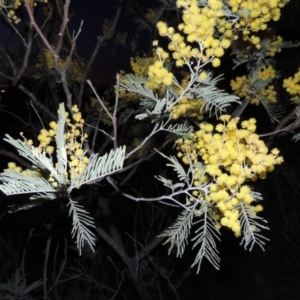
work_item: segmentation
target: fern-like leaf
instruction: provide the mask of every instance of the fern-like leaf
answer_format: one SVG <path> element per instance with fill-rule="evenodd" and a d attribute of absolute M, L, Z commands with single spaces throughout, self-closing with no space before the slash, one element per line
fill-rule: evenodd
<path fill-rule="evenodd" d="M 53 165 L 53 164 L 52 160 L 48 158 L 46 152 L 44 151 L 39 152 L 35 147 L 27 145 L 27 143 L 18 139 L 14 139 L 6 133 L 4 140 L 14 146 L 17 150 L 21 156 L 22 156 L 31 162 L 35 168 L 39 169 L 43 171 L 49 172 L 52 177 L 54 177 L 59 183 L 62 180 L 61 175 L 58 174 L 56 169 Z"/>
<path fill-rule="evenodd" d="M 201 219 L 192 225 L 198 224 L 202 224 L 196 231 L 197 235 L 191 240 L 194 241 L 193 249 L 198 245 L 200 245 L 200 249 L 199 249 L 194 262 L 191 267 L 198 265 L 197 269 L 197 273 L 199 273 L 200 268 L 203 258 L 207 258 L 210 263 L 217 269 L 219 269 L 220 258 L 219 257 L 216 244 L 215 239 L 220 240 L 219 236 L 219 232 L 215 225 L 213 217 L 210 212 L 210 208 L 208 203 L 204 203 L 200 209 L 197 213 Z"/>
<path fill-rule="evenodd" d="M 64 105 L 62 102 L 59 106 L 59 110 L 58 115 L 59 116 L 57 125 L 56 134 L 57 155 L 58 165 L 58 172 L 60 176 L 60 183 L 65 185 L 66 183 L 66 178 L 65 174 L 67 170 L 67 155 L 65 147 L 65 125 L 67 116 Z"/>
<path fill-rule="evenodd" d="M 31 284 L 28 287 L 26 284 L 26 280 L 24 276 L 22 274 L 22 269 L 17 269 L 14 275 L 6 283 L 0 283 L 0 295 L 1 299 L 8 299 L 12 300 L 21 299 L 32 299 L 28 294 L 39 287 L 43 282 L 42 280 L 36 281 Z"/>
<path fill-rule="evenodd" d="M 8 171 L 0 174 L 0 180 L 2 183 L 0 186 L 0 190 L 7 195 L 28 194 L 34 193 L 42 198 L 43 193 L 49 193 L 54 196 L 54 194 L 56 191 L 52 185 L 45 179 L 34 174 L 27 176 L 19 172 L 12 170 Z"/>
<path fill-rule="evenodd" d="M 84 172 L 72 179 L 71 178 L 71 183 L 68 188 L 68 192 L 69 192 L 76 187 L 80 186 L 84 184 L 89 184 L 93 183 L 107 175 L 109 175 L 121 169 L 122 169 L 124 161 L 126 148 L 124 146 L 118 148 L 114 151 L 115 150 L 111 150 L 107 155 L 107 153 L 103 156 L 100 157 L 96 154 L 92 154 L 89 159 L 89 161 Z"/>
<path fill-rule="evenodd" d="M 231 113 L 232 118 L 236 117 L 240 117 L 243 112 L 246 108 L 250 102 L 250 100 L 243 100 L 234 110 L 232 114 Z"/>
<path fill-rule="evenodd" d="M 190 137 L 190 133 L 193 131 L 193 127 L 187 122 L 186 121 L 182 124 L 169 125 L 166 129 L 165 127 L 164 131 L 167 131 L 177 136 L 177 139 L 179 135 L 180 136 L 184 138 L 186 138 Z"/>
<path fill-rule="evenodd" d="M 169 255 L 171 251 L 176 245 L 177 252 L 176 256 L 180 258 L 183 254 L 185 250 L 185 248 L 188 243 L 188 237 L 189 237 L 193 219 L 194 215 L 194 213 L 193 209 L 189 210 L 184 210 L 178 217 L 174 225 L 173 225 L 161 235 L 159 236 L 163 237 L 167 237 L 167 240 L 163 243 L 165 244 L 170 243 L 169 251 Z"/>
<path fill-rule="evenodd" d="M 94 234 L 90 231 L 89 227 L 95 228 L 94 227 L 93 218 L 89 216 L 89 214 L 82 206 L 78 204 L 69 197 L 69 202 L 68 206 L 70 206 L 69 213 L 69 215 L 72 215 L 73 221 L 73 228 L 71 233 L 73 239 L 76 235 L 76 244 L 79 251 L 81 255 L 81 250 L 84 245 L 85 241 L 86 241 L 94 252 L 94 248 L 95 242 L 94 243 L 95 238 Z"/>
<path fill-rule="evenodd" d="M 23 210 L 27 210 L 37 206 L 41 205 L 47 201 L 51 200 L 50 196 L 46 195 L 45 197 L 36 199 L 30 201 L 30 203 L 18 205 L 16 204 L 12 205 L 8 205 L 8 213 L 14 213 Z M 53 198 L 54 200 L 55 196 L 53 193 L 53 196 L 52 200 Z"/>
<path fill-rule="evenodd" d="M 205 112 L 210 114 L 215 113 L 218 115 L 221 113 L 229 106 L 233 103 L 240 103 L 238 97 L 234 95 L 227 94 L 227 93 L 219 89 L 210 82 L 210 84 L 206 85 L 198 85 L 197 88 L 191 88 L 191 93 L 198 99 L 203 99 L 204 102 L 201 108 L 201 111 L 205 111 Z"/>
<path fill-rule="evenodd" d="M 136 93 L 141 95 L 147 98 L 156 101 L 158 100 L 157 94 L 156 96 L 151 89 L 144 86 L 144 84 L 148 82 L 148 78 L 147 77 L 137 76 L 139 75 L 127 74 L 120 82 L 120 88 L 122 88 L 126 90 L 127 91 Z"/>
<path fill-rule="evenodd" d="M 165 155 L 157 150 L 156 150 L 158 153 L 171 162 L 171 164 L 165 164 L 168 166 L 172 167 L 177 174 L 178 179 L 181 181 L 187 180 L 187 176 L 186 172 L 183 167 L 179 162 L 175 156 L 171 156 L 169 157 Z"/>
<path fill-rule="evenodd" d="M 279 119 L 283 116 L 284 112 L 284 110 L 279 104 L 269 103 L 268 104 L 267 100 L 261 97 L 259 99 L 261 104 L 263 105 L 267 112 L 269 116 L 271 121 L 274 122 L 279 122 Z"/>
<path fill-rule="evenodd" d="M 264 249 L 265 241 L 268 241 L 268 239 L 260 234 L 261 230 L 266 230 L 270 229 L 267 226 L 260 223 L 258 221 L 262 222 L 267 223 L 267 221 L 253 213 L 253 207 L 248 205 L 245 205 L 241 203 L 238 208 L 239 208 L 240 212 L 240 220 L 243 233 L 243 237 L 241 243 L 242 244 L 244 244 L 244 248 L 246 249 L 249 247 L 250 252 L 255 244 L 257 244 L 263 251 Z M 258 198 L 258 195 L 252 195 Z"/>

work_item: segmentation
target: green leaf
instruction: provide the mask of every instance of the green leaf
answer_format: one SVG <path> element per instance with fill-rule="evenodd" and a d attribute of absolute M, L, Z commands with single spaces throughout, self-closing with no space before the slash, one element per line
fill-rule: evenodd
<path fill-rule="evenodd" d="M 185 248 L 188 243 L 188 239 L 190 232 L 194 215 L 194 213 L 193 209 L 189 210 L 186 210 L 181 213 L 178 217 L 174 225 L 173 225 L 161 235 L 159 236 L 163 237 L 167 237 L 167 239 L 164 244 L 170 243 L 169 251 L 169 255 L 174 246 L 176 246 L 177 250 L 177 254 L 175 255 L 180 257 L 184 254 Z"/>
<path fill-rule="evenodd" d="M 202 224 L 196 231 L 197 235 L 191 240 L 194 241 L 193 249 L 198 245 L 200 245 L 200 249 L 199 249 L 194 262 L 191 267 L 198 265 L 197 269 L 197 273 L 199 273 L 200 268 L 203 258 L 207 258 L 210 263 L 217 269 L 219 269 L 220 258 L 219 258 L 217 249 L 215 239 L 220 240 L 219 236 L 219 232 L 214 223 L 214 219 L 210 212 L 210 204 L 205 202 L 197 212 L 197 214 L 202 219 L 192 224 Z"/>
<path fill-rule="evenodd" d="M 55 198 L 56 189 L 45 179 L 34 174 L 27 176 L 19 172 L 12 170 L 8 171 L 0 174 L 0 180 L 2 183 L 0 186 L 0 190 L 7 195 L 30 194 L 34 193 L 42 198 L 44 195 L 44 193 L 51 193 L 48 195 L 52 195 L 52 199 Z"/>
<path fill-rule="evenodd" d="M 275 122 L 279 123 L 279 120 L 283 115 L 285 111 L 284 110 L 280 104 L 272 103 L 268 103 L 268 100 L 264 98 L 260 97 L 259 96 L 259 100 L 262 105 L 263 105 L 269 116 L 272 122 Z"/>
<path fill-rule="evenodd" d="M 191 95 L 189 98 L 193 98 L 202 99 L 204 103 L 201 108 L 201 111 L 205 111 L 205 112 L 210 114 L 214 113 L 218 115 L 224 111 L 229 106 L 233 103 L 240 103 L 238 96 L 231 95 L 221 90 L 216 87 L 217 83 L 222 79 L 221 75 L 215 78 L 212 77 L 212 73 L 208 73 L 208 74 L 205 80 L 196 80 L 200 82 L 190 89 Z"/>
<path fill-rule="evenodd" d="M 171 164 L 165 164 L 168 166 L 172 167 L 177 174 L 177 176 L 180 181 L 184 181 L 187 180 L 188 176 L 187 176 L 186 172 L 175 156 L 171 156 L 169 157 L 165 155 L 157 150 L 156 150 L 159 154 L 171 162 Z"/>
<path fill-rule="evenodd" d="M 76 187 L 80 186 L 84 184 L 89 184 L 93 183 L 97 181 L 105 176 L 109 175 L 121 169 L 122 169 L 125 157 L 126 148 L 127 147 L 123 146 L 109 152 L 109 154 L 106 153 L 104 156 L 99 157 L 98 154 L 92 154 L 89 159 L 89 161 L 84 171 L 73 179 L 71 179 L 71 183 L 68 188 L 68 192 L 69 192 Z"/>
<path fill-rule="evenodd" d="M 94 251 L 95 239 L 95 237 L 88 227 L 90 227 L 94 228 L 95 226 L 93 220 L 93 218 L 89 216 L 89 214 L 82 206 L 78 204 L 69 197 L 69 202 L 68 206 L 70 206 L 69 213 L 69 215 L 72 215 L 73 221 L 72 237 L 73 239 L 76 234 L 76 244 L 79 251 L 81 255 L 81 249 L 84 245 L 85 241 L 87 242 L 93 251 Z"/>
<path fill-rule="evenodd" d="M 265 241 L 270 240 L 259 233 L 263 230 L 268 230 L 269 228 L 267 226 L 260 223 L 259 222 L 267 223 L 267 221 L 253 213 L 253 207 L 250 205 L 245 205 L 241 202 L 237 208 L 240 210 L 240 220 L 243 233 L 243 237 L 241 243 L 244 244 L 244 248 L 246 249 L 249 247 L 250 252 L 256 243 L 263 251 L 264 249 Z M 253 197 L 257 200 L 262 200 L 260 193 L 251 192 Z"/>
<path fill-rule="evenodd" d="M 65 174 L 67 170 L 67 155 L 65 147 L 65 139 L 66 141 L 65 132 L 65 126 L 67 115 L 65 108 L 63 103 L 60 103 L 59 107 L 58 116 L 58 120 L 56 132 L 57 157 L 58 163 L 58 173 L 60 177 L 60 178 L 59 182 L 64 185 L 66 184 L 66 178 Z"/>
<path fill-rule="evenodd" d="M 16 148 L 20 155 L 24 157 L 32 163 L 34 167 L 43 171 L 46 171 L 50 173 L 50 176 L 54 177 L 58 182 L 61 182 L 61 175 L 58 174 L 56 169 L 53 165 L 53 162 L 47 156 L 46 152 L 43 151 L 39 152 L 35 147 L 27 145 L 28 144 L 24 141 L 19 140 L 21 139 L 14 139 L 6 133 L 4 140 L 12 145 Z"/>

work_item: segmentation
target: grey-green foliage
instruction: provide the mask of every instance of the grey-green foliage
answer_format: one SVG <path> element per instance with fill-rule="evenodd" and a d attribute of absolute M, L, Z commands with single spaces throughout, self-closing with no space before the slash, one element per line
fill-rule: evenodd
<path fill-rule="evenodd" d="M 35 299 L 30 296 L 30 293 L 38 288 L 42 285 L 42 280 L 36 281 L 27 286 L 25 278 L 22 274 L 22 270 L 21 269 L 17 269 L 15 273 L 6 283 L 0 283 L 0 299 L 3 300 L 33 300 Z"/>
<path fill-rule="evenodd" d="M 60 104 L 59 109 L 59 117 L 56 132 L 56 155 L 57 163 L 54 167 L 53 159 L 44 151 L 38 151 L 34 146 L 29 146 L 26 140 L 15 140 L 7 134 L 4 140 L 14 146 L 18 151 L 20 156 L 22 156 L 32 163 L 32 170 L 27 170 L 26 174 L 11 170 L 7 170 L 0 174 L 0 190 L 7 195 L 32 194 L 30 198 L 33 202 L 24 207 L 20 207 L 14 210 L 27 209 L 33 206 L 33 204 L 40 204 L 42 200 L 52 200 L 61 196 L 68 198 L 70 208 L 69 212 L 73 219 L 73 224 L 72 237 L 76 236 L 76 243 L 80 252 L 85 241 L 93 248 L 94 242 L 94 235 L 91 230 L 94 226 L 93 221 L 89 214 L 83 207 L 72 200 L 70 195 L 73 189 L 85 184 L 90 184 L 100 180 L 104 177 L 122 169 L 125 157 L 125 146 L 112 150 L 101 157 L 96 154 L 91 155 L 84 171 L 80 175 L 68 178 L 68 173 L 70 168 L 65 146 L 66 146 L 65 126 L 67 115 L 65 109 L 64 104 Z M 58 182 L 58 186 L 54 187 L 48 180 L 50 176 Z M 38 170 L 47 175 L 46 178 L 38 176 L 33 171 Z"/>
<path fill-rule="evenodd" d="M 300 100 L 298 99 L 293 99 L 292 101 L 297 105 L 295 109 L 295 118 L 292 123 L 287 126 L 286 129 L 287 130 L 291 130 L 295 127 L 297 128 L 299 126 L 300 120 Z M 293 141 L 298 142 L 300 139 L 300 133 L 296 133 L 298 134 L 294 134 L 292 138 Z"/>
<path fill-rule="evenodd" d="M 201 107 L 201 112 L 209 113 L 210 115 L 214 113 L 218 115 L 223 112 L 225 112 L 225 109 L 233 103 L 239 103 L 239 99 L 237 96 L 228 94 L 224 91 L 217 88 L 217 84 L 223 79 L 222 75 L 214 77 L 212 72 L 207 72 L 207 77 L 204 79 L 197 78 L 195 85 L 191 87 L 190 92 L 192 94 L 192 98 L 202 99 L 204 103 Z"/>
<path fill-rule="evenodd" d="M 275 48 L 279 49 L 297 47 L 300 45 L 299 41 L 295 43 L 289 41 L 277 42 L 270 43 L 270 41 L 267 37 L 267 39 L 262 39 L 260 43 L 260 49 L 253 47 L 249 51 L 248 47 L 240 47 L 232 51 L 231 55 L 237 56 L 232 60 L 234 64 L 233 70 L 234 69 L 244 64 L 245 64 L 249 73 L 248 77 L 249 81 L 249 88 L 248 92 L 250 97 L 259 99 L 260 102 L 265 109 L 269 116 L 272 122 L 279 122 L 279 119 L 283 116 L 284 112 L 283 108 L 277 103 L 270 103 L 265 97 L 259 96 L 259 92 L 270 84 L 273 79 L 263 80 L 257 76 L 257 72 L 263 68 L 264 66 L 275 65 L 275 61 L 273 57 L 271 57 L 269 51 Z M 236 110 L 233 114 L 233 116 L 239 116 L 251 101 L 251 99 L 245 99 L 246 102 L 243 102 Z M 276 78 L 280 77 L 277 71 Z"/>
<path fill-rule="evenodd" d="M 200 270 L 201 263 L 204 257 L 207 258 L 210 263 L 217 269 L 219 269 L 220 260 L 217 249 L 216 240 L 220 240 L 219 235 L 219 231 L 216 226 L 217 222 L 211 212 L 212 210 L 212 205 L 207 202 L 202 204 L 199 210 L 196 210 L 195 214 L 199 216 L 201 219 L 193 223 L 198 227 L 195 232 L 196 236 L 191 240 L 194 241 L 193 248 L 195 248 L 198 244 L 200 248 L 198 251 L 194 262 L 191 267 L 197 265 L 197 272 L 201 271 Z"/>
<path fill-rule="evenodd" d="M 266 64 L 273 64 L 274 60 L 269 54 L 268 52 L 274 48 L 278 49 L 298 47 L 300 44 L 299 42 L 294 43 L 289 41 L 284 41 L 280 43 L 274 44 L 270 44 L 269 39 L 262 39 L 260 42 L 260 49 L 253 47 L 251 49 L 251 53 L 247 47 L 240 47 L 232 51 L 231 55 L 236 55 L 237 57 L 232 60 L 234 64 L 233 70 L 234 69 L 243 64 L 246 64 L 248 70 L 251 71 L 253 68 L 253 64 L 258 65 L 263 63 Z"/>
<path fill-rule="evenodd" d="M 187 88 L 183 89 L 175 78 L 173 84 L 179 88 L 180 92 L 177 92 L 174 88 L 166 86 L 164 96 L 160 97 L 147 87 L 145 87 L 145 83 L 147 83 L 147 77 L 144 77 L 131 74 L 125 75 L 120 82 L 120 88 L 140 95 L 140 104 L 143 109 L 143 113 L 137 115 L 136 118 L 141 120 L 149 116 L 159 116 L 163 114 L 169 114 L 172 107 L 177 104 L 182 98 L 197 99 L 204 102 L 201 108 L 201 112 L 205 112 L 210 114 L 215 113 L 218 115 L 223 112 L 225 112 L 225 109 L 233 103 L 238 103 L 238 97 L 229 94 L 217 88 L 217 85 L 222 78 L 222 75 L 214 78 L 212 72 L 207 72 L 207 79 L 201 80 L 194 74 L 191 78 Z"/>
<path fill-rule="evenodd" d="M 174 199 L 175 196 L 185 196 L 187 200 L 185 205 L 180 205 L 184 209 L 180 214 L 174 224 L 160 236 L 166 237 L 166 243 L 170 243 L 169 252 L 175 247 L 178 256 L 182 256 L 189 241 L 193 244 L 193 249 L 198 249 L 192 266 L 197 266 L 197 272 L 199 272 L 204 257 L 217 269 L 219 269 L 220 258 L 219 257 L 216 243 L 220 238 L 220 234 L 219 230 L 220 224 L 218 208 L 214 202 L 207 201 L 206 197 L 209 193 L 210 185 L 213 184 L 213 179 L 196 187 L 193 184 L 195 171 L 200 169 L 202 176 L 206 176 L 205 167 L 202 163 L 198 162 L 194 164 L 190 162 L 188 169 L 183 168 L 175 156 L 168 157 L 161 153 L 170 163 L 166 165 L 172 168 L 177 176 L 178 182 L 174 182 L 162 176 L 155 177 L 167 187 L 171 189 L 172 193 L 164 199 Z M 239 211 L 239 218 L 241 226 L 242 239 L 241 242 L 246 249 L 252 250 L 255 243 L 263 249 L 264 244 L 267 239 L 259 233 L 262 229 L 268 229 L 265 220 L 257 215 L 254 208 L 250 205 L 240 203 L 236 205 L 235 209 Z M 252 196 L 257 202 L 262 199 L 260 193 L 252 192 Z M 193 191 L 201 192 L 202 198 L 193 195 Z M 195 235 L 191 237 L 193 231 Z"/>
<path fill-rule="evenodd" d="M 170 161 L 167 165 L 174 170 L 179 182 L 173 183 L 174 182 L 161 176 L 157 177 L 158 180 L 171 189 L 174 195 L 184 195 L 187 197 L 191 197 L 195 200 L 191 203 L 187 202 L 188 203 L 173 225 L 160 236 L 162 236 L 167 238 L 165 243 L 170 243 L 169 252 L 175 247 L 177 252 L 177 256 L 182 256 L 189 241 L 192 227 L 195 229 L 196 236 L 191 240 L 193 243 L 193 248 L 197 247 L 197 253 L 194 262 L 192 266 L 197 265 L 197 272 L 199 272 L 203 258 L 207 258 L 210 263 L 216 268 L 219 269 L 219 258 L 215 240 L 219 240 L 219 232 L 216 225 L 216 222 L 211 212 L 213 208 L 213 204 L 198 199 L 192 195 L 192 191 L 196 189 L 192 184 L 193 178 L 193 173 L 196 167 L 204 171 L 204 166 L 198 162 L 196 166 L 191 164 L 186 172 L 175 156 L 168 157 L 161 153 L 161 155 Z M 197 188 L 207 194 L 207 185 L 205 184 Z"/>
<path fill-rule="evenodd" d="M 261 63 L 256 65 L 256 67 L 252 69 L 247 79 L 247 86 L 245 87 L 242 85 L 240 89 L 246 89 L 247 93 L 249 94 L 249 98 L 245 99 L 236 109 L 231 116 L 239 116 L 246 108 L 253 98 L 257 98 L 262 105 L 265 109 L 269 116 L 272 122 L 279 122 L 279 119 L 284 115 L 284 110 L 280 104 L 276 103 L 270 103 L 269 100 L 259 94 L 262 90 L 266 88 L 273 80 L 270 78 L 266 80 L 261 79 L 258 75 L 258 72 L 268 65 Z"/>
<path fill-rule="evenodd" d="M 241 203 L 237 207 L 240 212 L 240 220 L 242 229 L 243 237 L 241 242 L 244 246 L 245 250 L 249 248 L 250 252 L 256 243 L 263 251 L 264 249 L 265 241 L 268 241 L 268 239 L 262 235 L 260 233 L 262 229 L 266 230 L 270 229 L 265 225 L 260 223 L 267 223 L 267 221 L 257 215 L 254 211 L 252 205 L 245 205 Z M 252 192 L 253 198 L 257 201 L 262 200 L 261 194 L 257 192 Z"/>

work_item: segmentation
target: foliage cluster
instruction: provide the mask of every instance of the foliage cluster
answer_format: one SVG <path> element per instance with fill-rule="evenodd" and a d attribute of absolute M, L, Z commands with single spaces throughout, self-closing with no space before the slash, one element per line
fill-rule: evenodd
<path fill-rule="evenodd" d="M 35 18 L 35 11 L 41 3 L 50 7 L 42 12 L 52 11 L 53 2 L 24 0 L 24 5 L 17 1 L 0 2 L 2 19 L 20 36 L 25 52 L 23 61 L 18 67 L 5 49 L 0 50 L 11 66 L 1 69 L 0 75 L 28 96 L 39 111 L 38 115 L 43 127 L 28 140 L 22 132 L 22 140 L 6 135 L 4 140 L 18 150 L 17 161 L 26 165 L 25 169 L 12 161 L 0 176 L 0 190 L 7 195 L 31 194 L 29 203 L 14 210 L 27 209 L 48 201 L 65 198 L 72 218 L 72 237 L 76 236 L 76 244 L 80 254 L 87 243 L 93 251 L 97 248 L 95 234 L 105 240 L 122 258 L 139 294 L 143 294 L 141 286 L 134 274 L 130 258 L 124 255 L 123 243 L 115 229 L 107 225 L 107 231 L 100 226 L 101 222 L 84 208 L 86 202 L 73 199 L 84 188 L 100 197 L 97 201 L 88 196 L 90 205 L 98 205 L 104 218 L 110 219 L 109 207 L 100 192 L 112 190 L 110 200 L 116 194 L 135 201 L 158 202 L 182 209 L 176 220 L 153 241 L 154 246 L 164 238 L 170 244 L 169 253 L 175 246 L 177 255 L 182 257 L 189 240 L 197 250 L 193 264 L 199 272 L 204 257 L 216 268 L 220 268 L 217 244 L 223 227 L 231 230 L 246 248 L 252 249 L 256 243 L 262 250 L 267 239 L 261 231 L 269 228 L 259 213 L 263 210 L 261 194 L 255 190 L 254 181 L 266 178 L 268 173 L 284 161 L 277 148 L 269 149 L 272 144 L 257 133 L 257 117 L 261 110 L 249 110 L 258 114 L 248 119 L 243 116 L 244 111 L 253 104 L 267 113 L 274 130 L 269 135 L 296 130 L 299 126 L 300 115 L 299 104 L 299 72 L 283 81 L 283 87 L 292 98 L 293 112 L 287 115 L 278 99 L 278 90 L 274 87 L 281 73 L 276 69 L 276 56 L 284 48 L 299 46 L 283 39 L 268 29 L 269 22 L 280 20 L 281 9 L 290 1 L 284 0 L 179 0 L 173 6 L 162 0 L 166 10 L 176 11 L 179 19 L 163 18 L 163 9 L 159 13 L 150 8 L 145 15 L 144 22 L 158 34 L 151 39 L 151 52 L 144 56 L 137 53 L 130 61 L 132 73 L 122 72 L 117 77 L 115 87 L 101 96 L 87 77 L 96 55 L 105 39 L 122 39 L 113 33 L 122 7 L 117 10 L 115 21 L 105 20 L 103 36 L 99 38 L 90 59 L 86 63 L 78 57 L 75 47 L 81 28 L 71 36 L 67 27 L 70 1 L 65 2 L 60 11 L 61 21 L 57 36 L 53 36 L 44 29 L 51 14 L 45 16 L 45 24 L 39 25 Z M 144 161 L 154 157 L 163 158 L 172 171 L 154 177 L 167 188 L 162 194 L 147 198 L 122 188 L 126 182 L 138 174 L 136 170 Z M 26 78 L 30 61 L 41 76 L 36 76 L 36 85 L 47 85 L 52 95 L 44 102 L 39 100 L 30 89 Z M 232 68 L 241 70 L 239 74 L 230 79 L 230 87 L 222 83 L 223 76 L 215 74 L 230 54 L 232 58 Z M 29 22 L 27 39 L 17 24 L 25 21 L 16 16 L 26 14 L 25 19 Z M 28 60 L 36 49 L 32 46 L 36 39 L 41 47 L 33 59 Z M 142 259 L 154 247 L 148 242 L 149 249 L 138 252 Z M 300 135 L 295 133 L 294 140 L 300 139 Z M 44 122 L 49 124 L 50 129 L 45 129 Z M 173 149 L 167 148 L 172 143 Z"/>

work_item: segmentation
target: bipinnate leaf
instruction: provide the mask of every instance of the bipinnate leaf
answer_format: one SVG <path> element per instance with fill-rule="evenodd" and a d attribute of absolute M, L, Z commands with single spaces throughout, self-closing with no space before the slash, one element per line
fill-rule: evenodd
<path fill-rule="evenodd" d="M 105 154 L 104 156 L 99 157 L 98 154 L 92 154 L 89 159 L 89 161 L 84 171 L 73 179 L 72 178 L 71 183 L 68 189 L 69 192 L 76 187 L 80 186 L 84 184 L 90 184 L 96 182 L 96 181 L 121 169 L 122 169 L 125 157 L 126 146 L 122 146 Z"/>

